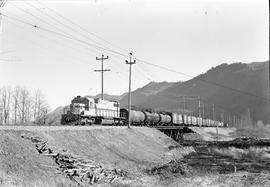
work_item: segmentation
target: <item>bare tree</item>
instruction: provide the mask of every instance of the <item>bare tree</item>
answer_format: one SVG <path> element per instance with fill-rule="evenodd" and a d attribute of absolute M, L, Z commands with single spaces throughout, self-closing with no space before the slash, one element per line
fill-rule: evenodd
<path fill-rule="evenodd" d="M 20 123 L 24 123 L 27 122 L 27 116 L 28 106 L 29 108 L 28 104 L 28 100 L 30 99 L 30 94 L 28 90 L 25 89 L 27 88 L 20 88 L 19 96 L 19 100 L 18 104 L 19 102 L 20 114 Z"/>
<path fill-rule="evenodd" d="M 17 86 L 13 91 L 13 110 L 14 120 L 14 124 L 17 124 L 18 123 L 17 118 L 18 115 L 19 101 L 20 87 Z"/>
<path fill-rule="evenodd" d="M 40 90 L 36 90 L 34 94 L 33 112 L 34 117 L 34 121 L 39 124 L 45 124 L 46 118 L 45 120 L 48 111 L 49 109 L 49 107 L 45 99 L 45 97 Z"/>
<path fill-rule="evenodd" d="M 11 93 L 12 91 L 10 87 L 3 87 L 1 90 L 1 124 L 7 124 L 9 123 L 10 109 L 10 105 Z"/>
<path fill-rule="evenodd" d="M 20 123 L 22 124 L 28 122 L 35 122 L 39 124 L 45 124 L 47 114 L 49 110 L 49 107 L 46 101 L 45 97 L 40 90 L 35 91 L 33 96 L 30 91 L 25 88 L 16 86 L 13 90 L 11 87 L 4 87 L 0 88 L 0 124 L 7 124 L 11 123 L 16 124 Z"/>

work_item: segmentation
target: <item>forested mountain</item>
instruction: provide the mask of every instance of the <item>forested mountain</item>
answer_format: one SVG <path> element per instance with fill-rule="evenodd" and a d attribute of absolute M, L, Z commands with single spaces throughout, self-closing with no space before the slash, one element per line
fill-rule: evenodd
<path fill-rule="evenodd" d="M 216 115 L 220 116 L 225 113 L 236 116 L 240 116 L 245 113 L 249 112 L 253 121 L 262 120 L 265 122 L 270 123 L 270 102 L 265 98 L 269 98 L 269 72 L 268 74 L 269 61 L 264 62 L 256 62 L 248 64 L 240 63 L 226 64 L 222 64 L 209 70 L 205 73 L 185 82 L 169 83 L 168 82 L 156 83 L 152 82 L 145 86 L 136 90 L 132 94 L 132 105 L 141 108 L 152 108 L 159 110 L 184 111 L 183 96 L 186 96 L 185 106 L 186 112 L 195 113 L 198 111 L 198 105 L 196 100 L 187 100 L 190 98 L 201 96 L 201 101 L 205 107 L 205 115 L 211 117 L 212 113 L 212 106 L 214 103 L 216 110 Z M 127 106 L 127 97 L 123 97 L 120 101 L 122 106 Z"/>

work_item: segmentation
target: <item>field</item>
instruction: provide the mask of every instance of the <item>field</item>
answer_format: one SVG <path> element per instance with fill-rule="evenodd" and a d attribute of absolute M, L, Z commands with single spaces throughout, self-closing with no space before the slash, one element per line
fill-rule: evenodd
<path fill-rule="evenodd" d="M 115 127 L 85 126 L 79 127 L 71 126 L 67 127 L 55 126 L 1 126 L 0 131 L 0 186 L 85 186 L 89 185 L 104 186 L 270 186 L 270 149 L 268 143 L 258 146 L 252 143 L 247 147 L 237 147 L 233 144 L 227 144 L 221 141 L 217 142 L 200 140 L 195 142 L 190 140 L 178 143 L 157 130 L 145 127 L 133 127 L 129 129 L 125 127 Z M 237 136 L 237 131 L 222 134 L 233 137 Z M 94 171 L 88 175 L 82 174 L 84 170 Z M 205 136 L 209 138 L 210 134 L 203 133 L 199 136 Z M 246 135 L 253 129 L 244 131 Z M 238 131 L 243 133 L 243 129 Z M 259 134 L 259 130 L 255 133 Z M 74 173 L 75 169 L 78 173 Z"/>

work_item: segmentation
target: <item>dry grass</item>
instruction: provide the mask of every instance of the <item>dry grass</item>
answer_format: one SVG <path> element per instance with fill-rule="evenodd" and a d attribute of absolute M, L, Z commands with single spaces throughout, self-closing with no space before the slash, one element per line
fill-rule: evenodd
<path fill-rule="evenodd" d="M 197 127 L 189 127 L 190 129 L 199 134 L 202 138 L 202 140 L 207 141 L 213 141 L 217 140 L 217 132 L 218 134 L 218 140 L 221 141 L 226 141 L 233 140 L 235 137 L 235 133 L 236 129 L 234 128 L 222 128 L 210 127 L 205 128 Z"/>
<path fill-rule="evenodd" d="M 253 137 L 264 138 L 268 138 L 269 140 L 270 136 L 270 125 L 255 125 L 257 126 L 250 127 L 250 126 L 242 128 L 237 129 L 236 134 L 237 137 L 245 136 L 248 137 Z"/>

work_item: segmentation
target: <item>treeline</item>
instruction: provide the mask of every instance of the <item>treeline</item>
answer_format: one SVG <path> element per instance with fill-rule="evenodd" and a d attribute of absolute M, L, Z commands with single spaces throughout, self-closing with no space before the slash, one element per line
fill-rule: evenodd
<path fill-rule="evenodd" d="M 27 89 L 23 87 L 15 86 L 17 87 L 4 87 L 0 88 L 0 125 L 15 124 L 25 124 L 31 122 L 42 125 L 46 123 L 46 116 L 49 111 L 49 107 L 45 97 L 40 90 L 33 91 L 33 93 Z"/>

